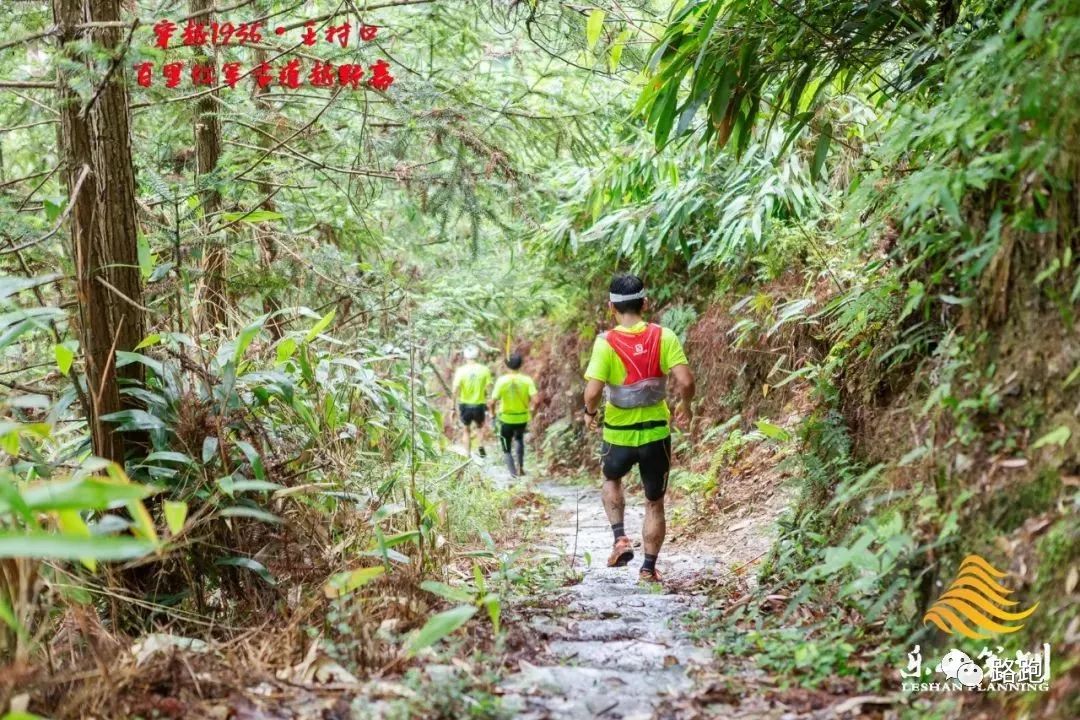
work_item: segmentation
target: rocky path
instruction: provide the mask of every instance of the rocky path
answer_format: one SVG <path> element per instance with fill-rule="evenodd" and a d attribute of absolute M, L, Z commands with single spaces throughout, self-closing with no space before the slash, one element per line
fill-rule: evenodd
<path fill-rule="evenodd" d="M 584 577 L 580 583 L 570 586 L 552 611 L 531 618 L 538 642 L 535 663 L 521 662 L 521 671 L 503 681 L 506 705 L 523 718 L 652 718 L 657 705 L 667 698 L 686 692 L 692 685 L 691 670 L 709 658 L 709 650 L 693 645 L 682 622 L 688 612 L 701 605 L 703 598 L 639 584 L 637 576 L 643 550 L 635 546 L 635 560 L 625 568 L 608 568 L 605 563 L 613 539 L 597 490 L 544 482 L 537 489 L 556 503 L 550 533 Z M 674 542 L 663 548 L 658 565 L 668 586 L 704 573 L 724 571 L 717 557 L 688 552 Z M 628 500 L 625 521 L 628 535 L 638 543 L 641 537 L 642 509 L 640 501 Z"/>

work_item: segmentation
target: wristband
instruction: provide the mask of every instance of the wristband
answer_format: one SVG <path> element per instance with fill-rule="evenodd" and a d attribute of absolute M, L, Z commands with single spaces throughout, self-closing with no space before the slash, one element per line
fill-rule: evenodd
<path fill-rule="evenodd" d="M 590 413 L 587 408 L 587 406 L 583 406 L 583 410 L 584 414 L 590 417 L 594 417 L 598 414 L 598 410 L 596 410 Z"/>

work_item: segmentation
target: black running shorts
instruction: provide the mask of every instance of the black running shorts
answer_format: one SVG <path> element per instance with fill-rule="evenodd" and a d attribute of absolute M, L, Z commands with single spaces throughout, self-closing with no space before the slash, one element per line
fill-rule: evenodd
<path fill-rule="evenodd" d="M 606 442 L 602 443 L 602 471 L 605 478 L 613 480 L 621 479 L 628 474 L 635 464 L 638 466 L 646 498 L 651 501 L 660 500 L 665 495 L 670 466 L 671 436 L 637 447 L 614 445 Z"/>
<path fill-rule="evenodd" d="M 458 405 L 460 421 L 465 425 L 475 424 L 481 426 L 484 424 L 486 416 L 486 406 L 482 404 L 466 404 L 462 403 Z"/>
<path fill-rule="evenodd" d="M 499 436 L 502 449 L 505 454 L 511 452 L 511 447 L 512 441 L 516 438 L 523 440 L 525 434 L 527 423 L 511 423 L 499 422 Z"/>

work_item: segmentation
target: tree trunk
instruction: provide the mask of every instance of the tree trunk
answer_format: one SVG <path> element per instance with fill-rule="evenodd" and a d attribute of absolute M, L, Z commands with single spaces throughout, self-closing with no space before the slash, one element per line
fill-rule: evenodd
<path fill-rule="evenodd" d="M 123 464 L 124 438 L 100 421 L 101 416 L 122 409 L 117 377 L 142 381 L 142 367 L 135 362 L 117 371 L 115 351 L 132 351 L 145 334 L 137 244 L 136 209 L 130 139 L 130 115 L 125 77 L 126 60 L 117 56 L 109 74 L 93 73 L 97 86 L 87 102 L 71 89 L 62 69 L 58 84 L 66 180 L 71 204 L 70 221 L 80 318 L 80 337 L 86 368 L 93 448 L 96 455 Z M 63 52 L 70 60 L 91 67 L 88 58 L 81 56 L 74 43 L 90 37 L 96 45 L 120 53 L 123 28 L 105 27 L 91 31 L 76 29 L 80 23 L 120 21 L 119 0 L 53 0 L 53 11 Z"/>
<path fill-rule="evenodd" d="M 278 254 L 275 232 L 269 224 L 255 230 L 260 246 L 262 263 L 267 272 L 271 273 Z M 263 295 L 263 312 L 271 316 L 266 324 L 266 328 L 275 342 L 283 337 L 282 318 L 275 314 L 281 306 L 272 285 Z M 272 113 L 272 106 L 259 96 L 269 92 L 269 86 L 257 87 L 254 92 L 256 105 L 265 111 L 267 118 Z M 272 192 L 267 171 L 259 174 L 258 188 L 263 198 L 268 198 Z M 268 150 L 273 146 L 269 135 L 259 134 L 259 146 Z M 270 211 L 276 210 L 273 198 L 263 201 L 261 208 Z M 267 62 L 267 52 L 261 49 L 257 51 L 256 63 Z"/>
<path fill-rule="evenodd" d="M 202 278 L 198 286 L 195 308 L 199 321 L 197 325 L 208 330 L 227 322 L 226 308 L 228 304 L 225 289 L 225 277 L 228 255 L 223 238 L 209 235 L 209 227 L 220 218 L 215 217 L 221 206 L 221 195 L 215 186 L 204 190 L 201 195 L 204 224 L 204 253 L 202 263 Z M 202 96 L 197 100 L 195 111 L 195 134 L 197 182 L 216 170 L 221 153 L 221 126 L 218 114 L 218 98 L 216 91 Z M 213 63 L 216 67 L 216 51 L 212 49 L 208 53 L 201 47 L 197 47 L 195 63 Z M 213 8 L 213 0 L 190 0 L 189 8 L 191 13 L 197 13 Z M 207 13 L 198 17 L 196 21 L 208 24 L 212 21 L 212 15 Z"/>

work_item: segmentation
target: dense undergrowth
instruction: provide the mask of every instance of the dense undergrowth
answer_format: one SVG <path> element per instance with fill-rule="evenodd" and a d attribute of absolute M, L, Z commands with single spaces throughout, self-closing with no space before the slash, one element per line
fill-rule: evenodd
<path fill-rule="evenodd" d="M 947 649 L 950 640 L 920 621 L 967 554 L 981 554 L 1009 572 L 1022 597 L 1041 605 L 1019 633 L 997 638 L 1008 652 L 1053 644 L 1051 692 L 995 698 L 1016 712 L 1076 714 L 1076 560 L 1076 485 L 1080 464 L 1080 344 L 1078 329 L 1080 227 L 1077 86 L 1080 20 L 1070 3 L 990 3 L 966 9 L 950 29 L 909 36 L 882 70 L 844 69 L 850 76 L 803 95 L 780 74 L 760 78 L 769 104 L 791 103 L 794 124 L 773 117 L 721 151 L 734 112 L 736 137 L 752 119 L 722 72 L 705 70 L 735 36 L 704 42 L 718 11 L 726 24 L 750 23 L 760 4 L 688 3 L 654 52 L 655 84 L 642 96 L 645 110 L 670 101 L 678 119 L 694 116 L 696 92 L 722 107 L 695 130 L 691 120 L 664 128 L 665 108 L 648 116 L 663 149 L 643 154 L 650 137 L 616 149 L 599 171 L 568 176 L 566 191 L 551 195 L 556 213 L 536 235 L 535 246 L 556 268 L 554 278 L 584 273 L 595 297 L 614 268 L 629 268 L 645 276 L 658 320 L 683 331 L 703 391 L 692 441 L 683 441 L 675 487 L 715 498 L 701 513 L 721 511 L 724 485 L 749 448 L 766 443 L 799 490 L 748 602 L 737 584 L 718 597 L 715 623 L 718 652 L 749 657 L 787 681 L 837 693 L 896 688 L 910 646 Z M 696 58 L 691 84 L 679 88 L 675 68 Z M 553 425 L 547 442 L 572 447 L 567 426 Z M 797 419 L 784 429 L 774 424 L 794 409 Z M 945 702 L 937 710 L 948 715 L 964 705 Z M 913 714 L 931 712 L 916 699 Z"/>

